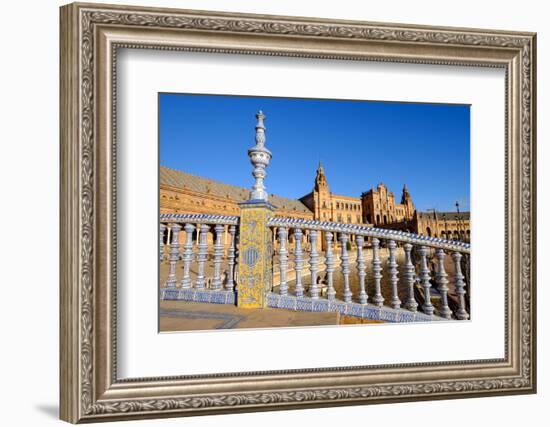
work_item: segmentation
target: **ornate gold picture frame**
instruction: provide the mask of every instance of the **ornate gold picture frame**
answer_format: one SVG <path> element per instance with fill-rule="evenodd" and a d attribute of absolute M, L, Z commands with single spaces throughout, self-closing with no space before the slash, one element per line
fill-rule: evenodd
<path fill-rule="evenodd" d="M 61 38 L 60 125 L 61 145 L 60 352 L 61 418 L 72 423 L 299 408 L 528 393 L 536 392 L 536 224 L 535 141 L 536 35 L 529 33 L 345 21 L 89 4 L 73 4 L 61 7 Z M 273 56 L 456 66 L 498 67 L 505 71 L 505 163 L 505 248 L 496 248 L 495 254 L 478 254 L 488 258 L 505 254 L 504 358 L 495 359 L 302 369 L 122 379 L 117 374 L 117 336 L 116 132 L 117 50 L 123 48 Z"/>

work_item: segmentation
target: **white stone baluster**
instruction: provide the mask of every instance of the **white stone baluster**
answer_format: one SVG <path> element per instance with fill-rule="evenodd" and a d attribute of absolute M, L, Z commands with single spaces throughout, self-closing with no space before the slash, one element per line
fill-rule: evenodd
<path fill-rule="evenodd" d="M 298 229 L 294 229 L 295 249 L 295 272 L 296 276 L 295 295 L 299 297 L 302 297 L 304 293 L 301 274 L 303 266 L 302 234 L 303 236 L 302 229 L 296 228 Z"/>
<path fill-rule="evenodd" d="M 176 264 L 178 260 L 179 256 L 179 243 L 178 236 L 181 229 L 181 225 L 177 223 L 173 223 L 170 228 L 171 228 L 171 236 L 172 238 L 170 246 L 169 267 L 169 272 L 168 277 L 166 283 L 167 288 L 176 288 Z"/>
<path fill-rule="evenodd" d="M 451 319 L 452 313 L 448 305 L 448 276 L 445 270 L 445 253 L 443 249 L 436 249 L 436 255 L 438 262 L 438 267 L 436 275 L 436 282 L 438 286 L 438 289 L 441 295 L 441 311 L 440 315 L 447 319 Z"/>
<path fill-rule="evenodd" d="M 160 261 L 162 261 L 164 257 L 164 240 L 163 242 L 164 237 L 164 233 L 166 229 L 166 227 L 165 225 L 161 223 L 159 227 L 159 256 Z"/>
<path fill-rule="evenodd" d="M 310 294 L 311 298 L 315 299 L 319 299 L 319 289 L 317 285 L 318 269 L 318 262 L 317 239 L 317 230 L 310 230 L 310 263 L 311 279 Z"/>
<path fill-rule="evenodd" d="M 406 258 L 405 263 L 403 270 L 403 276 L 408 289 L 408 298 L 404 306 L 409 310 L 415 312 L 417 311 L 418 304 L 415 299 L 414 293 L 415 271 L 413 263 L 412 265 L 411 255 L 412 245 L 407 242 L 404 246 L 405 254 Z"/>
<path fill-rule="evenodd" d="M 427 258 L 428 250 L 426 246 L 420 246 L 418 250 L 419 254 L 421 258 L 420 273 L 420 279 L 421 285 L 424 290 L 424 302 L 422 305 L 422 309 L 426 315 L 433 315 L 434 311 L 434 307 L 431 302 L 431 294 L 430 290 L 431 286 L 430 279 L 430 271 L 427 265 Z"/>
<path fill-rule="evenodd" d="M 280 295 L 288 295 L 288 285 L 286 279 L 287 263 L 288 259 L 287 242 L 288 231 L 286 227 L 279 227 L 278 231 L 279 247 L 278 253 L 279 253 L 280 280 L 279 291 Z"/>
<path fill-rule="evenodd" d="M 333 235 L 330 231 L 325 233 L 326 249 L 326 262 L 327 284 L 327 296 L 328 300 L 335 300 L 336 292 L 334 288 L 333 278 L 334 266 L 333 245 Z"/>
<path fill-rule="evenodd" d="M 187 223 L 184 227 L 186 234 L 186 241 L 184 246 L 183 261 L 183 277 L 181 283 L 181 288 L 191 288 L 190 267 L 193 256 L 193 234 L 195 229 L 194 225 Z"/>
<path fill-rule="evenodd" d="M 458 298 L 459 308 L 455 314 L 458 320 L 467 320 L 469 317 L 469 315 L 465 308 L 465 288 L 464 277 L 461 271 L 461 262 L 462 254 L 458 252 L 453 252 L 451 256 L 454 262 L 455 270 L 453 279 L 456 294 L 458 295 L 459 299 Z"/>
<path fill-rule="evenodd" d="M 374 289 L 375 293 L 373 299 L 374 304 L 379 307 L 382 307 L 384 299 L 381 293 L 381 286 L 382 270 L 380 258 L 379 253 L 379 239 L 373 238 L 372 242 L 373 256 L 373 262 L 372 260 L 373 268 Z"/>
<path fill-rule="evenodd" d="M 343 296 L 344 302 L 351 302 L 352 298 L 352 293 L 350 289 L 349 276 L 350 271 L 349 262 L 349 256 L 347 250 L 347 245 L 349 237 L 346 233 L 340 233 L 339 238 L 341 245 L 341 266 L 344 282 L 344 289 Z"/>
<path fill-rule="evenodd" d="M 401 307 L 401 301 L 398 296 L 398 273 L 397 264 L 395 256 L 395 251 L 397 246 L 395 241 L 390 240 L 386 243 L 389 250 L 388 268 L 390 280 L 392 291 L 392 295 L 391 304 L 392 308 L 397 309 Z"/>
<path fill-rule="evenodd" d="M 364 237 L 358 234 L 356 237 L 357 250 L 357 254 L 356 265 L 358 273 L 359 281 L 359 302 L 366 305 L 368 298 L 365 287 L 366 267 L 363 251 Z"/>
<path fill-rule="evenodd" d="M 215 230 L 216 238 L 214 246 L 214 276 L 212 282 L 212 290 L 221 290 L 222 286 L 221 275 L 221 268 L 223 253 L 223 247 L 222 238 L 224 230 L 224 226 L 219 224 L 215 226 Z"/>
<path fill-rule="evenodd" d="M 208 251 L 207 238 L 209 226 L 205 224 L 200 224 L 200 241 L 198 247 L 198 257 L 197 255 L 198 267 L 197 276 L 195 284 L 196 289 L 205 289 L 205 264 L 207 260 Z"/>
<path fill-rule="evenodd" d="M 235 248 L 235 242 L 236 226 L 232 225 L 229 228 L 229 233 L 231 237 L 230 244 L 228 251 L 228 274 L 227 281 L 225 285 L 226 290 L 233 290 L 234 286 L 234 273 L 236 253 Z"/>

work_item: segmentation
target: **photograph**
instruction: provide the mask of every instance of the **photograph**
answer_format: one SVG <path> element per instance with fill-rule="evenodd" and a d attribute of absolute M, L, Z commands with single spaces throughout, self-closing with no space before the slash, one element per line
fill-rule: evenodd
<path fill-rule="evenodd" d="M 470 291 L 477 285 L 470 283 L 470 105 L 333 99 L 315 99 L 179 93 L 158 93 L 159 197 L 159 332 L 253 328 L 272 328 L 470 320 Z"/>

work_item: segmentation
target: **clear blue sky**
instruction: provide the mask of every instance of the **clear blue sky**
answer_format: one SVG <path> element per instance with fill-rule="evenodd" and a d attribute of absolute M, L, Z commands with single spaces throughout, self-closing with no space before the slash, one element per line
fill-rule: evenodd
<path fill-rule="evenodd" d="M 159 94 L 159 152 L 161 165 L 242 187 L 250 187 L 253 183 L 247 149 L 254 145 L 255 125 L 255 113 L 261 108 L 266 116 L 266 146 L 273 154 L 265 182 L 268 192 L 291 198 L 299 198 L 312 190 L 318 161 L 322 161 L 332 193 L 356 197 L 383 181 L 400 201 L 402 187 L 406 182 L 417 209 L 455 210 L 454 202 L 459 201 L 462 210 L 470 210 L 470 107 L 466 105 L 429 104 L 228 96 L 173 94 Z"/>

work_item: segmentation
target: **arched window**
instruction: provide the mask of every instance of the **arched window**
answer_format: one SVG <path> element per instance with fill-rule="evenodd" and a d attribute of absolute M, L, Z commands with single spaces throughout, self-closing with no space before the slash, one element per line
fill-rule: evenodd
<path fill-rule="evenodd" d="M 430 227 L 427 227 L 426 230 L 427 235 L 430 237 L 432 236 L 432 232 Z"/>
<path fill-rule="evenodd" d="M 387 216 L 385 215 L 384 214 L 383 219 L 384 224 L 387 224 Z"/>
<path fill-rule="evenodd" d="M 376 215 L 376 224 L 379 224 L 380 222 L 380 215 Z"/>

